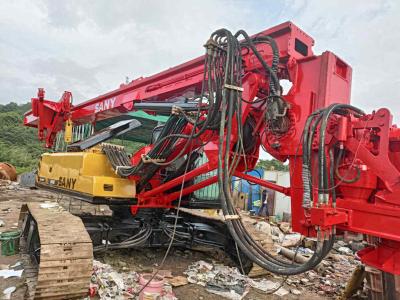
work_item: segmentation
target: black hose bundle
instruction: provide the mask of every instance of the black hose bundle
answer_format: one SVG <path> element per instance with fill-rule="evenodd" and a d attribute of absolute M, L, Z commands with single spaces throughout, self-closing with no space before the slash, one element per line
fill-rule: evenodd
<path fill-rule="evenodd" d="M 137 233 L 123 240 L 124 241 L 110 243 L 110 241 L 106 240 L 104 245 L 98 245 L 93 247 L 93 252 L 105 251 L 109 249 L 119 249 L 132 248 L 143 247 L 143 246 L 148 240 L 152 234 L 152 229 L 150 225 L 148 224 L 143 224 L 143 225 Z"/>
<path fill-rule="evenodd" d="M 332 247 L 334 240 L 334 234 L 324 236 L 318 231 L 318 241 L 317 248 L 310 260 L 303 264 L 299 264 L 282 260 L 267 252 L 256 242 L 252 238 L 242 223 L 234 207 L 231 188 L 232 176 L 241 159 L 245 163 L 246 151 L 243 140 L 242 103 L 242 80 L 244 73 L 242 67 L 242 49 L 246 48 L 253 53 L 260 63 L 269 79 L 270 84 L 268 97 L 256 101 L 267 101 L 266 118 L 268 123 L 267 109 L 274 105 L 282 106 L 285 102 L 281 95 L 278 74 L 279 50 L 274 40 L 266 36 L 258 36 L 252 39 L 242 29 L 234 35 L 226 29 L 221 29 L 214 32 L 205 45 L 206 49 L 204 75 L 198 110 L 194 117 L 182 112 L 177 116 L 172 116 L 165 126 L 169 127 L 163 131 L 148 156 L 152 159 L 148 165 L 153 165 L 152 168 L 141 163 L 132 170 L 122 170 L 127 174 L 141 174 L 144 185 L 151 176 L 145 174 L 153 174 L 158 168 L 169 164 L 183 156 L 194 140 L 207 130 L 214 130 L 219 134 L 218 173 L 219 192 L 222 210 L 225 216 L 227 226 L 237 245 L 249 259 L 271 272 L 282 275 L 295 275 L 314 268 L 327 254 Z M 254 45 L 263 42 L 272 48 L 272 64 L 268 65 Z M 168 158 L 171 153 L 171 148 L 177 141 L 182 139 L 186 140 L 185 146 L 175 158 L 165 162 L 157 161 L 156 158 Z M 330 115 L 323 117 L 316 113 L 309 122 L 310 125 L 315 120 L 310 132 L 304 134 L 314 136 L 317 123 L 326 119 Z M 193 124 L 191 134 L 182 134 L 183 125 L 189 123 Z M 200 108 L 207 104 L 207 113 Z M 306 146 L 310 142 L 309 138 L 304 138 Z M 273 132 L 275 128 L 273 123 L 269 129 Z M 243 42 L 239 41 L 238 37 L 244 37 Z M 238 137 L 238 140 L 232 140 L 232 136 Z M 308 155 L 304 159 L 307 165 Z M 312 176 L 307 173 L 305 177 Z M 203 103 L 204 99 L 208 103 Z M 169 232 L 167 228 L 164 232 Z M 186 237 L 182 235 L 181 239 Z"/>
<path fill-rule="evenodd" d="M 333 236 L 320 238 L 317 249 L 309 261 L 304 264 L 294 264 L 275 257 L 266 251 L 256 242 L 252 238 L 242 223 L 239 216 L 234 208 L 231 189 L 231 181 L 232 173 L 238 163 L 238 160 L 230 160 L 231 143 L 232 123 L 235 117 L 239 120 L 237 128 L 237 136 L 242 140 L 241 115 L 241 90 L 234 87 L 241 87 L 241 62 L 240 55 L 242 46 L 237 39 L 239 35 L 244 35 L 245 43 L 261 62 L 266 71 L 270 74 L 271 81 L 271 87 L 270 92 L 272 97 L 280 89 L 278 78 L 276 72 L 276 65 L 268 66 L 263 60 L 254 46 L 252 40 L 241 30 L 234 36 L 227 30 L 223 29 L 215 32 L 212 36 L 213 41 L 215 42 L 217 51 L 222 48 L 225 54 L 225 74 L 221 104 L 222 109 L 221 114 L 219 130 L 219 151 L 218 178 L 221 204 L 229 231 L 240 249 L 255 263 L 271 272 L 282 275 L 291 275 L 298 274 L 311 269 L 315 267 L 331 249 L 334 240 Z M 274 54 L 273 62 L 276 64 L 279 58 L 276 45 L 272 39 L 265 39 L 270 44 Z M 243 143 L 236 143 L 237 146 L 235 150 L 238 155 L 245 154 L 243 150 Z"/>
<path fill-rule="evenodd" d="M 326 152 L 326 135 L 328 123 L 331 116 L 335 114 L 340 115 L 345 115 L 352 114 L 357 117 L 364 115 L 363 111 L 353 106 L 346 104 L 334 103 L 327 107 L 316 111 L 308 117 L 303 133 L 303 168 L 302 172 L 303 180 L 303 208 L 310 208 L 313 204 L 313 183 L 311 171 L 312 167 L 312 145 L 317 129 L 319 130 L 318 151 L 318 203 L 323 204 L 327 204 L 329 199 L 329 194 L 331 191 L 333 202 L 334 204 L 336 199 L 334 180 L 335 172 L 337 176 L 338 171 L 335 165 L 333 149 L 330 149 L 329 153 Z M 329 154 L 331 167 L 329 173 L 328 172 L 327 162 L 326 158 Z M 343 149 L 340 149 L 338 161 L 340 161 L 343 154 Z M 353 182 L 359 178 L 359 174 L 356 178 L 348 181 L 341 180 L 345 182 Z M 331 186 L 329 188 L 329 180 Z"/>

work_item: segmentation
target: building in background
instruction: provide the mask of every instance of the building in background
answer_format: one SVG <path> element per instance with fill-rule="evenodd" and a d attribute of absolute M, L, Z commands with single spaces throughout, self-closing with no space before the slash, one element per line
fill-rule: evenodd
<path fill-rule="evenodd" d="M 278 219 L 282 219 L 284 213 L 289 214 L 291 213 L 291 201 L 290 197 L 278 192 L 273 191 L 274 195 L 273 199 L 269 205 L 271 207 L 272 215 L 275 215 Z M 264 170 L 263 175 L 264 179 L 285 187 L 290 187 L 290 175 L 288 171 Z"/>

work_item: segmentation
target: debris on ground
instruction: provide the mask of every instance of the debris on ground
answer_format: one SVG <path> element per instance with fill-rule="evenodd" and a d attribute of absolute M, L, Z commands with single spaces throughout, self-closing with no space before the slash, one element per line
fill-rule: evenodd
<path fill-rule="evenodd" d="M 20 189 L 18 182 L 13 181 L 6 179 L 0 179 L 0 191 L 12 190 L 16 190 Z"/>
<path fill-rule="evenodd" d="M 169 284 L 173 287 L 177 287 L 185 285 L 189 283 L 187 277 L 178 275 L 180 276 L 171 277 L 173 278 L 169 279 L 168 280 Z"/>
<path fill-rule="evenodd" d="M 135 272 L 123 273 L 119 273 L 114 270 L 110 265 L 102 263 L 94 259 L 93 264 L 93 273 L 90 286 L 92 296 L 98 294 L 101 299 L 124 299 L 127 294 L 133 296 L 139 286 L 138 281 L 140 275 Z"/>
<path fill-rule="evenodd" d="M 287 286 L 290 293 L 297 296 L 302 294 L 306 291 L 311 291 L 321 296 L 326 296 L 333 297 L 341 295 L 353 271 L 360 263 L 355 257 L 355 252 L 365 246 L 362 241 L 362 237 L 346 235 L 342 240 L 339 236 L 330 254 L 313 270 L 299 275 L 291 276 L 287 279 L 285 286 Z M 249 226 L 254 227 L 258 232 L 257 237 L 262 245 L 271 241 L 274 243 L 268 247 L 275 250 L 270 252 L 290 261 L 294 259 L 299 263 L 304 263 L 312 256 L 316 248 L 317 242 L 317 238 L 305 238 L 301 239 L 301 235 L 297 233 L 293 233 L 289 222 L 280 222 L 273 218 L 268 221 L 267 218 L 261 218 L 257 216 L 250 216 L 245 212 L 241 212 L 246 218 L 245 226 L 250 232 Z M 265 272 L 259 275 L 265 275 L 269 273 Z M 266 241 L 261 241 L 263 237 Z"/>
<path fill-rule="evenodd" d="M 338 250 L 340 253 L 348 255 L 352 255 L 353 253 L 353 252 L 350 248 L 346 247 L 339 247 Z"/>
<path fill-rule="evenodd" d="M 13 277 L 21 277 L 23 270 L 4 269 L 0 270 L 0 277 L 6 278 Z"/>
<path fill-rule="evenodd" d="M 48 201 L 45 202 L 40 204 L 40 207 L 43 208 L 48 209 L 52 208 L 56 208 L 59 207 L 58 203 L 54 202 L 46 202 Z"/>
<path fill-rule="evenodd" d="M 299 275 L 289 277 L 283 285 L 280 291 L 272 296 L 276 298 L 283 293 L 288 293 L 281 299 L 304 298 L 316 299 L 327 298 L 336 298 L 342 294 L 354 270 L 360 263 L 354 254 L 357 247 L 364 246 L 362 237 L 345 236 L 344 238 L 338 237 L 331 252 L 320 264 L 321 272 L 313 270 Z M 109 251 L 102 261 L 103 254 L 96 258 L 109 265 L 111 271 L 102 267 L 94 271 L 91 286 L 91 294 L 102 299 L 112 299 L 104 295 L 110 295 L 119 294 L 113 299 L 136 299 L 130 292 L 138 291 L 140 272 L 152 272 L 154 267 L 162 258 L 165 250 L 147 250 L 142 252 L 118 251 Z M 61 199 L 58 195 L 41 190 L 30 190 L 6 180 L 0 180 L 0 218 L 4 223 L 0 230 L 9 230 L 15 227 L 18 220 L 20 204 L 28 201 L 39 202 L 46 206 L 51 202 L 57 201 L 61 207 L 74 213 L 78 214 L 83 212 L 100 215 L 112 215 L 108 207 L 73 201 L 64 195 Z M 182 274 L 188 266 L 200 260 L 207 260 L 211 257 L 228 265 L 229 261 L 222 255 L 205 255 L 200 252 L 174 248 L 171 256 L 180 261 L 164 265 L 167 270 L 160 270 L 160 274 L 164 277 L 167 283 L 164 287 L 165 294 L 163 299 L 173 299 L 171 295 L 173 289 L 175 294 L 182 299 L 189 299 L 194 291 L 199 294 L 199 299 L 219 299 L 217 288 L 202 287 L 198 284 L 191 284 L 187 275 Z M 242 219 L 247 229 L 263 247 L 271 253 L 283 259 L 291 260 L 278 253 L 284 239 L 295 241 L 295 236 L 288 222 L 283 224 L 279 220 L 256 216 L 251 216 L 244 211 Z M 267 296 L 262 290 L 270 291 L 280 285 L 282 281 L 281 277 L 272 277 L 267 271 L 263 271 L 250 278 L 244 276 L 246 285 L 250 290 L 246 297 L 253 299 L 263 299 Z M 4 290 L 9 287 L 16 286 L 17 290 L 11 294 L 11 298 L 21 299 L 25 288 L 20 288 L 19 284 L 23 283 L 25 273 L 19 270 L 17 276 L 6 278 L 0 275 L 0 299 Z M 303 238 L 299 247 L 297 245 L 284 247 L 292 252 L 296 252 L 308 260 L 316 249 L 317 242 L 316 238 Z M 23 266 L 15 265 L 19 258 L 9 258 L 0 260 L 0 271 L 13 269 L 17 270 Z M 121 286 L 121 278 L 125 289 L 119 290 L 117 283 Z M 104 276 L 105 285 L 98 284 Z M 100 274 L 107 273 L 114 271 L 117 275 Z M 211 274 L 215 264 L 211 264 Z M 348 249 L 339 251 L 342 246 Z M 105 298 L 99 297 L 101 293 Z M 356 295 L 361 295 L 359 290 Z"/>
<path fill-rule="evenodd" d="M 93 273 L 90 285 L 90 296 L 92 297 L 96 295 L 105 300 L 112 299 L 136 299 L 144 284 L 140 284 L 144 282 L 146 283 L 152 276 L 152 274 L 143 274 L 141 275 L 134 271 L 124 272 L 117 272 L 112 266 L 100 262 L 94 259 L 93 264 Z M 177 299 L 172 291 L 172 287 L 169 283 L 165 281 L 163 276 L 157 275 L 158 277 L 162 279 L 163 284 L 161 288 L 161 292 L 157 295 L 157 299 L 162 300 L 172 300 Z M 153 299 L 151 297 L 156 296 L 147 291 L 146 295 L 146 287 L 143 290 L 145 300 L 147 296 L 151 296 L 149 299 Z M 148 286 L 150 291 L 154 290 L 154 285 L 152 286 L 153 281 L 152 280 Z"/>
<path fill-rule="evenodd" d="M 17 287 L 14 286 L 6 288 L 3 292 L 4 296 L 2 299 L 11 299 L 11 296 L 14 291 L 15 293 L 16 288 Z"/>
<path fill-rule="evenodd" d="M 251 286 L 263 292 L 272 293 L 279 296 L 283 296 L 289 293 L 287 290 L 282 287 L 281 288 L 279 283 L 273 282 L 264 278 L 258 281 L 254 280 L 247 276 L 240 273 L 238 269 L 234 267 L 231 267 L 215 263 L 209 263 L 201 260 L 189 265 L 188 269 L 183 273 L 187 275 L 188 282 L 204 286 L 208 292 L 219 295 L 225 298 L 234 300 L 241 299 L 246 296 Z"/>

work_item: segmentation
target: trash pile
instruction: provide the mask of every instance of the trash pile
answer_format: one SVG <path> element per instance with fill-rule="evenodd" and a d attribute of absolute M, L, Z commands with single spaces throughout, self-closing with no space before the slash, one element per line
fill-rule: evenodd
<path fill-rule="evenodd" d="M 147 283 L 148 279 L 144 275 L 151 277 L 151 274 L 143 274 L 141 275 L 133 271 L 125 272 L 120 273 L 114 270 L 112 266 L 100 262 L 94 259 L 93 264 L 93 273 L 90 285 L 90 297 L 97 295 L 102 299 L 107 300 L 111 299 L 115 300 L 136 299 L 146 299 L 169 300 L 173 300 L 177 299 L 172 291 L 172 286 L 168 283 L 163 281 L 163 277 L 158 275 L 156 279 L 162 282 L 162 285 L 158 293 L 152 280 L 147 290 L 145 287 L 141 293 L 143 285 L 140 284 L 144 282 Z M 140 293 L 140 298 L 136 295 Z"/>
<path fill-rule="evenodd" d="M 16 277 L 20 278 L 21 277 L 24 270 L 22 266 L 21 262 L 18 262 L 11 266 L 7 265 L 0 265 L 0 278 L 2 278 L 6 279 L 12 277 Z M 17 287 L 18 286 L 11 286 L 6 288 L 5 288 L 2 293 L 4 295 L 0 295 L 0 299 L 12 299 L 12 294 L 16 291 Z"/>
<path fill-rule="evenodd" d="M 327 256 L 319 265 L 316 269 L 300 275 L 292 276 L 287 280 L 287 284 L 292 287 L 301 290 L 307 289 L 307 290 L 312 291 L 322 296 L 326 296 L 333 297 L 341 295 L 353 271 L 361 262 L 355 257 L 354 252 L 350 247 L 351 243 L 340 240 L 335 243 L 333 248 Z M 306 247 L 299 247 L 298 252 L 307 259 L 312 256 L 313 250 Z"/>
<path fill-rule="evenodd" d="M 362 235 L 355 235 L 346 232 L 343 238 L 339 237 L 330 253 L 317 267 L 316 269 L 299 275 L 289 277 L 286 282 L 286 286 L 289 288 L 291 293 L 299 295 L 306 291 L 311 291 L 323 296 L 328 296 L 333 297 L 341 295 L 354 269 L 360 264 L 359 260 L 354 256 L 355 252 L 365 247 Z M 258 231 L 258 236 L 263 235 L 266 241 L 273 240 L 273 248 L 276 254 L 290 260 L 294 257 L 298 263 L 302 263 L 306 261 L 313 255 L 316 245 L 316 239 L 310 238 L 301 238 L 300 234 L 291 232 L 290 222 L 268 222 L 251 216 L 252 221 L 246 223 L 252 225 L 253 228 Z"/>
<path fill-rule="evenodd" d="M 19 277 L 21 277 L 22 274 L 24 270 L 23 270 L 21 262 L 18 262 L 11 266 L 7 265 L 0 265 L 0 278 Z"/>
<path fill-rule="evenodd" d="M 237 268 L 225 266 L 220 264 L 213 264 L 200 260 L 190 265 L 184 273 L 187 277 L 189 283 L 197 284 L 205 287 L 208 292 L 219 295 L 225 298 L 236 300 L 243 299 L 249 291 L 250 287 L 252 287 L 267 293 L 272 293 L 279 296 L 283 296 L 289 294 L 289 291 L 280 286 L 280 283 L 276 283 L 266 279 L 256 281 L 247 276 L 240 273 Z"/>
<path fill-rule="evenodd" d="M 0 191 L 13 190 L 17 190 L 21 187 L 19 187 L 19 183 L 14 181 L 4 179 L 0 179 Z"/>

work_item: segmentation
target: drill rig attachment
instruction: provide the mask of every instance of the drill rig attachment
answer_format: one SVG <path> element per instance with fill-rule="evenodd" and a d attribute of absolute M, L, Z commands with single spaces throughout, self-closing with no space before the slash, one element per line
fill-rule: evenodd
<path fill-rule="evenodd" d="M 352 73 L 351 67 L 333 53 L 327 51 L 318 56 L 313 53 L 314 40 L 292 23 L 287 22 L 250 37 L 242 30 L 234 34 L 225 29 L 214 31 L 206 45 L 206 55 L 147 78 L 139 78 L 113 91 L 73 107 L 62 104 L 69 99 L 67 94 L 59 104 L 44 100 L 43 89 L 33 101 L 33 112 L 25 114 L 25 125 L 39 128 L 39 138 L 44 139 L 46 134 L 47 147 L 51 147 L 54 134 L 61 130 L 68 114 L 76 124 L 99 121 L 141 108 L 147 111 L 159 110 L 165 113 L 172 105 L 170 100 L 184 95 L 197 105 L 197 109 L 187 108 L 175 109 L 168 122 L 160 133 L 160 138 L 133 154 L 129 163 L 125 154 L 109 147 L 97 162 L 107 166 L 104 174 L 116 181 L 129 180 L 134 188 L 129 209 L 118 206 L 132 219 L 148 210 L 160 213 L 154 217 L 160 225 L 164 215 L 175 206 L 184 205 L 192 193 L 216 183 L 219 187 L 219 204 L 225 215 L 227 231 L 247 257 L 271 272 L 282 275 L 298 274 L 313 268 L 326 256 L 333 244 L 336 232 L 347 231 L 359 232 L 381 238 L 379 244 L 365 252 L 360 252 L 362 261 L 386 272 L 400 274 L 398 262 L 400 237 L 400 184 L 399 143 L 400 131 L 392 125 L 390 112 L 383 108 L 368 116 L 349 105 Z M 241 222 L 232 199 L 232 175 L 291 196 L 292 229 L 304 235 L 318 238 L 318 247 L 309 261 L 301 265 L 281 260 L 266 252 L 251 238 Z M 51 169 L 52 165 L 60 165 L 59 173 L 100 178 L 103 171 L 97 165 L 94 173 L 74 172 L 73 168 L 83 171 L 90 160 L 80 159 L 64 164 L 60 163 L 64 155 L 84 156 L 96 150 L 88 149 L 80 152 L 53 155 L 54 161 L 42 159 L 43 183 L 56 184 L 64 191 L 70 189 L 73 182 L 54 176 Z M 289 161 L 291 186 L 286 188 L 252 176 L 245 173 L 255 168 L 261 147 L 279 161 Z M 112 206 L 115 198 L 109 198 L 113 193 L 105 194 L 103 182 L 95 180 L 90 185 L 101 182 L 97 189 L 86 189 L 89 195 L 99 190 L 101 199 L 109 199 Z M 192 154 L 205 153 L 208 162 L 197 166 L 192 162 Z M 286 95 L 281 92 L 280 80 L 289 80 L 293 85 Z M 353 169 L 360 174 L 348 181 L 346 174 Z M 148 234 L 148 228 L 138 226 L 143 234 Z M 198 182 L 193 181 L 204 174 L 207 178 Z M 121 219 L 125 219 L 124 213 L 118 213 Z"/>
<path fill-rule="evenodd" d="M 137 120 L 128 120 L 120 121 L 92 135 L 88 138 L 71 144 L 67 146 L 67 152 L 76 152 L 85 150 L 93 147 L 103 142 L 112 138 L 115 138 L 129 132 L 130 131 L 141 126 L 141 123 Z"/>

